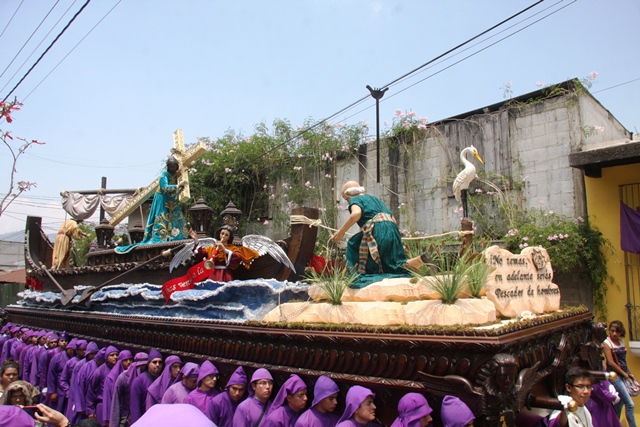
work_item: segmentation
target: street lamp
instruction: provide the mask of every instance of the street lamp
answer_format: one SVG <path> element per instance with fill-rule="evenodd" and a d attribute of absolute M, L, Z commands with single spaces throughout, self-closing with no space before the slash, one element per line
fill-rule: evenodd
<path fill-rule="evenodd" d="M 379 127 L 380 129 L 379 118 L 379 101 L 384 95 L 388 88 L 380 89 L 374 89 L 367 85 L 366 88 L 370 91 L 371 95 L 376 101 L 376 148 L 377 170 L 377 175 L 376 177 L 378 185 L 380 182 L 380 134 Z"/>

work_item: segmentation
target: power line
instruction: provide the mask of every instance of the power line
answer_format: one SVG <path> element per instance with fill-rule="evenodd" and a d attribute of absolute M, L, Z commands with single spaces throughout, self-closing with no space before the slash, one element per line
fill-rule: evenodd
<path fill-rule="evenodd" d="M 7 24 L 0 35 L 1 38 L 9 26 L 13 19 L 14 18 L 24 2 L 24 0 L 22 0 L 18 6 L 14 13 L 9 20 Z"/>
<path fill-rule="evenodd" d="M 539 19 L 527 25 L 488 45 L 445 67 L 413 83 L 382 99 L 383 103 L 416 85 L 464 61 L 469 58 L 474 56 L 495 45 L 543 20 L 565 8 L 576 2 L 578 0 L 575 0 L 570 3 L 560 8 L 553 11 Z M 345 118 L 344 121 L 357 115 L 369 108 L 375 104 L 370 104 L 367 108 L 360 110 Z M 494 35 L 482 41 L 486 41 L 494 37 Z M 552 7 L 562 2 L 563 0 L 551 6 Z M 525 20 L 531 19 L 529 17 Z M 523 20 L 519 23 L 525 22 Z M 509 27 L 512 28 L 516 25 Z M 499 34 L 505 31 L 501 31 Z M 548 8 L 544 10 L 551 9 Z M 462 51 L 469 50 L 466 49 Z"/>
<path fill-rule="evenodd" d="M 39 29 L 51 13 L 55 8 L 59 2 L 59 0 L 57 0 L 55 4 L 53 5 L 49 11 L 41 21 L 36 28 L 28 38 L 7 66 L 4 71 L 0 74 L 0 78 L 1 78 L 17 58 L 19 55 Z"/>
<path fill-rule="evenodd" d="M 0 90 L 0 92 L 4 90 L 29 60 L 33 55 L 36 51 L 53 31 L 64 17 L 66 15 L 76 2 L 78 0 L 74 0 L 60 17 L 51 28 L 29 55 L 17 69 L 14 73 Z"/>
<path fill-rule="evenodd" d="M 493 26 L 471 38 L 464 42 L 436 57 L 416 68 L 403 75 L 389 83 L 381 87 L 381 89 L 387 88 L 396 83 L 415 73 L 430 64 L 446 56 L 471 42 L 476 39 L 488 33 L 501 26 L 505 23 L 524 13 L 534 7 L 543 2 L 545 0 L 540 0 L 535 3 L 515 14 Z"/>
<path fill-rule="evenodd" d="M 25 152 L 25 154 L 36 158 L 58 164 L 66 165 L 71 166 L 91 168 L 95 169 L 97 167 L 93 165 L 82 164 L 78 164 L 69 162 L 57 161 L 47 158 L 35 155 L 34 153 Z M 159 163 L 157 160 L 156 162 L 134 165 L 112 166 L 105 166 L 102 164 L 99 165 L 100 168 L 109 169 L 118 169 L 138 167 L 149 166 L 154 165 L 158 165 Z"/>
<path fill-rule="evenodd" d="M 611 89 L 615 88 L 628 84 L 632 83 L 636 81 L 640 80 L 640 78 L 635 78 L 635 79 L 622 83 L 602 89 L 592 92 L 593 94 L 598 93 Z"/>
<path fill-rule="evenodd" d="M 442 54 L 398 78 L 380 88 L 382 89 L 400 81 L 419 71 L 419 70 L 451 53 L 481 36 L 511 20 L 539 4 L 545 0 L 540 0 L 535 3 L 495 25 Z M 253 163 L 260 158 L 270 153 L 292 141 L 307 132 L 327 122 L 333 118 L 350 109 L 370 98 L 370 95 L 366 95 L 346 107 L 308 127 L 297 132 L 290 138 L 268 150 L 250 161 L 249 164 Z M 369 105 L 365 110 L 371 107 Z"/>
<path fill-rule="evenodd" d="M 116 7 L 120 4 L 121 0 L 119 0 L 89 31 L 57 64 L 23 99 L 24 102 L 28 98 L 57 68 L 91 33 Z"/>
<path fill-rule="evenodd" d="M 91 0 L 87 0 L 79 10 L 72 18 L 41 55 L 32 66 L 14 87 L 5 97 L 3 100 L 4 103 L 7 99 L 17 88 L 26 78 L 42 59 L 59 39 L 79 15 L 87 6 Z"/>

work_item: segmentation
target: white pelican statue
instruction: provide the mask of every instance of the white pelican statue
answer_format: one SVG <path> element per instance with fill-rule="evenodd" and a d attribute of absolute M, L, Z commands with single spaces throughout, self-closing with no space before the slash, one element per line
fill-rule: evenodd
<path fill-rule="evenodd" d="M 471 153 L 477 160 L 484 164 L 483 160 L 479 155 L 477 149 L 472 145 L 466 148 L 461 151 L 460 156 L 461 163 L 465 166 L 464 168 L 456 177 L 453 184 L 453 190 L 457 201 L 462 201 L 463 207 L 463 216 L 468 218 L 467 195 L 467 190 L 470 184 L 476 176 L 476 167 L 469 161 L 466 158 L 467 153 Z"/>

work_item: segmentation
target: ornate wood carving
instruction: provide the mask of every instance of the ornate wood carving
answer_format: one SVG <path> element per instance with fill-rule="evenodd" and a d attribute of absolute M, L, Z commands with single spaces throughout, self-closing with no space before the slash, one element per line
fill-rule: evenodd
<path fill-rule="evenodd" d="M 363 329 L 356 332 L 311 326 L 307 329 L 291 329 L 283 325 L 244 323 L 104 314 L 88 312 L 25 308 L 10 306 L 7 310 L 8 317 L 14 323 L 49 329 L 65 330 L 74 335 L 135 350 L 154 348 L 190 359 L 208 359 L 230 374 L 238 364 L 251 369 L 265 367 L 283 381 L 291 372 L 310 380 L 321 375 L 329 375 L 345 389 L 356 383 L 368 385 L 384 398 L 386 404 L 379 411 L 379 418 L 390 425 L 399 398 L 408 391 L 426 392 L 431 396 L 441 396 L 457 388 L 478 416 L 478 426 L 488 426 L 489 420 L 511 426 L 519 425 L 516 420 L 534 383 L 543 384 L 552 398 L 557 391 L 557 380 L 567 366 L 560 361 L 579 359 L 583 344 L 592 341 L 592 315 L 586 310 L 551 317 L 496 330 L 478 330 L 407 332 L 398 331 L 390 332 Z M 499 352 L 515 359 L 519 377 L 502 399 L 489 398 L 496 392 L 487 386 L 495 369 L 490 363 Z"/>

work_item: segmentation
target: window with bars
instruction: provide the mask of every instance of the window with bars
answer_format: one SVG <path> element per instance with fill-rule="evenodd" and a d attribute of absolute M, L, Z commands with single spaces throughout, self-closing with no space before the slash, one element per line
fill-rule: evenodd
<path fill-rule="evenodd" d="M 626 279 L 627 305 L 628 317 L 629 340 L 640 340 L 640 255 L 624 251 L 624 263 Z M 628 184 L 619 186 L 620 199 L 624 204 L 637 211 L 640 211 L 640 183 Z"/>

